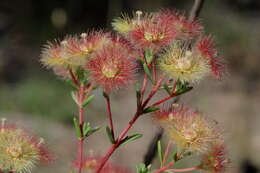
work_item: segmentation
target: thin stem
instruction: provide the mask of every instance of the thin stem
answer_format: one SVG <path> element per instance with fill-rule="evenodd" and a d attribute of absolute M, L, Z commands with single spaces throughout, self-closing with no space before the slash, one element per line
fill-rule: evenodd
<path fill-rule="evenodd" d="M 84 140 L 83 133 L 84 115 L 84 107 L 83 109 L 82 104 L 85 98 L 85 89 L 84 85 L 80 85 L 79 91 L 78 93 L 78 97 L 79 109 L 78 107 L 79 115 L 79 125 L 81 132 L 81 137 L 78 142 L 78 152 L 79 166 L 78 173 L 81 173 L 83 162 L 83 155 L 84 149 L 83 144 Z"/>
<path fill-rule="evenodd" d="M 145 90 L 147 86 L 147 80 L 148 82 L 147 78 L 147 74 L 145 72 L 144 76 L 143 83 L 141 90 L 141 100 L 142 102 L 145 92 Z"/>
<path fill-rule="evenodd" d="M 140 108 L 138 108 L 138 110 L 133 118 L 129 121 L 128 125 L 121 133 L 116 141 L 116 143 L 112 145 L 108 151 L 102 159 L 100 164 L 98 168 L 97 169 L 96 173 L 100 173 L 102 169 L 105 165 L 108 160 L 115 151 L 120 145 L 122 141 L 125 137 L 127 133 L 131 128 L 136 121 L 140 116 L 141 115 L 141 111 L 139 111 Z"/>
<path fill-rule="evenodd" d="M 175 97 L 177 95 L 171 95 L 173 96 L 169 96 L 162 99 L 156 102 L 149 107 L 153 107 L 161 104 L 161 103 L 165 103 L 164 102 L 169 100 Z"/>
<path fill-rule="evenodd" d="M 187 168 L 179 169 L 168 169 L 165 171 L 170 172 L 187 172 L 197 170 L 199 169 L 197 165 L 196 167 Z"/>
<path fill-rule="evenodd" d="M 143 109 L 149 102 L 156 93 L 161 86 L 163 79 L 164 78 L 160 78 L 157 82 L 155 86 L 154 86 L 146 100 L 144 102 L 142 106 Z"/>
<path fill-rule="evenodd" d="M 195 1 L 192 8 L 190 13 L 189 20 L 192 21 L 196 19 L 199 15 L 200 11 L 201 12 L 203 5 L 205 1 L 206 0 L 193 0 Z"/>
<path fill-rule="evenodd" d="M 161 173 L 168 169 L 170 167 L 174 165 L 174 162 L 173 161 L 171 162 L 170 163 L 166 165 L 154 172 L 155 173 Z"/>
<path fill-rule="evenodd" d="M 79 83 L 76 77 L 71 69 L 69 69 L 69 71 L 71 78 L 73 82 L 76 86 L 79 86 Z"/>
<path fill-rule="evenodd" d="M 106 101 L 108 116 L 109 124 L 112 135 L 112 138 L 115 139 L 114 133 L 114 129 L 112 115 L 111 107 L 110 98 L 108 94 L 106 93 L 103 94 Z"/>
<path fill-rule="evenodd" d="M 171 143 L 172 145 L 171 141 L 169 141 L 166 148 L 163 159 L 162 164 L 163 165 L 164 165 L 169 154 L 170 149 L 171 147 Z"/>

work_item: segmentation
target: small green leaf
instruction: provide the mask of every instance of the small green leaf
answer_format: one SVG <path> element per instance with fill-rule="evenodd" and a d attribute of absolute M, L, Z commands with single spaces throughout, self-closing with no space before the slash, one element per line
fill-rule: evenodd
<path fill-rule="evenodd" d="M 106 128 L 106 132 L 109 139 L 112 144 L 115 144 L 115 140 L 112 135 L 111 129 L 107 126 Z"/>
<path fill-rule="evenodd" d="M 176 96 L 183 94 L 187 92 L 188 92 L 194 88 L 191 86 L 189 86 L 189 83 L 185 82 L 178 81 L 176 87 L 176 93 L 175 91 Z"/>
<path fill-rule="evenodd" d="M 79 105 L 77 95 L 76 97 L 77 93 L 74 91 L 72 91 L 71 94 L 71 96 L 74 101 L 77 105 Z"/>
<path fill-rule="evenodd" d="M 88 134 L 90 129 L 91 129 L 89 121 L 88 123 L 84 123 L 83 126 L 83 135 L 86 136 L 88 135 L 86 134 Z"/>
<path fill-rule="evenodd" d="M 125 137 L 120 144 L 120 145 L 124 145 L 130 142 L 138 139 L 142 137 L 144 135 L 140 134 L 133 134 L 135 135 L 127 136 Z"/>
<path fill-rule="evenodd" d="M 135 87 L 136 92 L 137 106 L 141 105 L 141 97 L 140 84 L 139 82 L 136 82 Z"/>
<path fill-rule="evenodd" d="M 160 163 L 161 168 L 163 165 L 163 156 L 161 144 L 161 143 L 160 139 L 157 144 L 157 151 Z"/>
<path fill-rule="evenodd" d="M 171 92 L 169 86 L 167 84 L 163 84 L 163 87 L 170 96 L 171 94 Z"/>
<path fill-rule="evenodd" d="M 149 68 L 146 63 L 143 63 L 143 66 L 144 70 L 148 77 L 151 82 L 154 83 L 152 76 L 152 75 Z"/>
<path fill-rule="evenodd" d="M 93 100 L 94 96 L 95 95 L 90 95 L 92 96 L 88 96 L 84 101 L 82 105 L 82 107 L 85 107 L 86 106 Z"/>
<path fill-rule="evenodd" d="M 91 128 L 85 136 L 86 137 L 90 136 L 91 135 L 97 131 L 101 129 L 101 127 L 93 127 L 95 128 Z"/>
<path fill-rule="evenodd" d="M 146 166 L 144 163 L 140 163 L 140 164 L 136 166 L 137 173 L 151 173 L 150 169 L 151 167 L 151 165 Z"/>
<path fill-rule="evenodd" d="M 76 132 L 77 138 L 80 139 L 81 137 L 81 132 L 80 128 L 79 123 L 76 117 L 73 118 L 74 125 Z"/>
<path fill-rule="evenodd" d="M 150 65 L 153 60 L 153 56 L 152 49 L 147 49 L 145 52 L 145 57 L 148 65 Z"/>
<path fill-rule="evenodd" d="M 78 87 L 72 82 L 73 81 L 69 79 L 67 80 L 66 81 L 66 82 L 72 89 L 77 90 L 78 90 Z"/>
<path fill-rule="evenodd" d="M 160 108 L 158 107 L 149 107 L 145 109 L 144 109 L 142 113 L 144 114 L 154 112 L 158 110 L 160 110 Z"/>

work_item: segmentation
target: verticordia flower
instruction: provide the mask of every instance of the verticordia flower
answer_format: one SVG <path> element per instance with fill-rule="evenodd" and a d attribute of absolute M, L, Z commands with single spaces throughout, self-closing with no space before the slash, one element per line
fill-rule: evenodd
<path fill-rule="evenodd" d="M 185 151 L 196 152 L 202 152 L 207 151 L 211 143 L 219 137 L 218 133 L 212 123 L 200 112 L 189 109 L 183 106 L 178 106 L 176 107 L 158 111 L 155 114 L 156 121 L 158 121 L 161 126 L 166 129 L 169 136 L 175 143 L 179 150 Z"/>
<path fill-rule="evenodd" d="M 113 89 L 118 89 L 122 87 L 126 87 L 130 83 L 134 81 L 136 74 L 136 70 L 137 68 L 134 56 L 135 55 L 130 48 L 126 43 L 119 39 L 114 39 L 112 43 L 96 53 L 96 56 L 89 61 L 86 66 L 86 70 L 90 72 L 91 78 L 107 92 L 109 92 Z"/>
<path fill-rule="evenodd" d="M 48 152 L 44 146 L 43 143 L 43 139 L 39 139 L 35 137 L 28 134 L 28 133 L 21 129 L 19 129 L 14 126 L 12 126 L 2 125 L 1 129 L 0 130 L 0 169 L 14 172 L 21 173 L 31 172 L 32 168 L 38 163 L 42 161 L 46 162 L 51 160 L 51 158 Z"/>
<path fill-rule="evenodd" d="M 158 19 L 155 13 L 145 14 L 143 16 L 141 11 L 137 11 L 137 15 L 132 19 L 131 19 L 125 15 L 123 18 L 116 19 L 112 24 L 115 30 L 122 34 L 128 39 L 132 42 L 133 45 L 140 49 L 140 48 L 145 49 L 150 48 L 156 51 L 160 49 L 163 46 L 169 45 L 170 43 L 175 37 L 176 32 L 175 32 L 174 28 L 170 27 L 170 24 L 166 21 Z"/>
<path fill-rule="evenodd" d="M 196 51 L 191 51 L 185 48 L 184 48 L 176 43 L 168 49 L 164 50 L 166 51 L 159 57 L 158 64 L 161 70 L 172 78 L 185 82 L 196 82 L 202 79 L 206 76 L 210 74 L 210 67 L 209 60 L 204 58 L 200 55 L 195 52 Z"/>
<path fill-rule="evenodd" d="M 227 154 L 226 149 L 222 141 L 218 141 L 213 144 L 208 152 L 202 155 L 202 160 L 200 166 L 198 167 L 208 173 L 221 173 L 225 172 L 228 164 L 230 162 L 228 158 L 227 159 Z"/>
<path fill-rule="evenodd" d="M 53 43 L 49 42 L 44 48 L 41 55 L 41 60 L 42 64 L 54 70 L 54 72 L 57 72 L 57 75 L 66 76 L 67 74 L 68 68 L 72 69 L 77 67 L 84 66 L 87 60 L 91 58 L 96 51 L 100 50 L 104 46 L 111 42 L 110 34 L 99 31 L 98 32 L 82 33 L 80 37 L 76 36 L 67 36 L 64 40 L 60 42 L 56 41 Z"/>
<path fill-rule="evenodd" d="M 90 157 L 84 158 L 84 159 L 81 166 L 84 170 L 88 172 L 85 173 L 92 173 L 96 172 L 96 170 L 101 162 L 102 158 Z M 103 168 L 101 172 L 102 173 L 130 173 L 130 171 L 128 169 L 115 165 L 111 163 L 106 163 L 106 164 Z M 78 161 L 77 160 L 74 164 L 75 167 L 79 167 L 80 166 Z"/>
<path fill-rule="evenodd" d="M 178 12 L 167 9 L 161 9 L 157 14 L 158 19 L 163 20 L 161 21 L 166 21 L 171 24 L 170 25 L 176 32 L 176 37 L 179 39 L 191 39 L 195 36 L 197 36 L 201 34 L 203 30 L 203 26 L 196 20 L 191 21 L 187 19 L 185 15 L 178 13 Z"/>
<path fill-rule="evenodd" d="M 220 58 L 215 47 L 214 41 L 213 40 L 210 36 L 206 36 L 199 39 L 196 43 L 196 48 L 199 54 L 206 59 L 208 59 L 209 62 L 211 67 L 211 71 L 213 75 L 217 78 L 221 78 L 223 75 L 225 71 L 225 62 L 224 64 L 223 59 Z"/>

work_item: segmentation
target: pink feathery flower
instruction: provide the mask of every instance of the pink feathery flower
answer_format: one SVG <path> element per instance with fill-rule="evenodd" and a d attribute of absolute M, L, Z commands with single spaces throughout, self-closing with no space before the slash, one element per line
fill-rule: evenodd
<path fill-rule="evenodd" d="M 209 147 L 212 142 L 219 138 L 219 134 L 217 130 L 209 120 L 204 115 L 204 114 L 198 111 L 195 111 L 184 106 L 177 105 L 168 109 L 164 109 L 155 112 L 154 116 L 156 121 L 167 131 L 167 133 L 171 140 L 173 140 L 179 149 L 186 151 L 195 152 L 203 152 L 207 151 Z"/>
<path fill-rule="evenodd" d="M 209 173 L 221 173 L 225 172 L 228 164 L 230 162 L 228 158 L 227 157 L 227 152 L 225 147 L 222 141 L 217 141 L 219 142 L 214 143 L 211 148 L 207 153 L 202 155 L 202 162 L 199 168 Z"/>
<path fill-rule="evenodd" d="M 205 36 L 198 40 L 196 44 L 196 48 L 199 54 L 204 57 L 208 59 L 211 67 L 211 71 L 214 77 L 215 76 L 216 78 L 220 78 L 224 75 L 225 71 L 225 64 L 222 59 L 218 56 L 217 50 L 216 48 L 213 40 L 212 37 L 208 36 Z"/>
<path fill-rule="evenodd" d="M 192 38 L 201 34 L 203 30 L 203 26 L 196 20 L 190 21 L 184 15 L 172 10 L 166 9 L 162 9 L 157 13 L 157 17 L 158 19 L 170 24 L 170 25 L 176 32 L 176 37 L 179 39 L 192 39 Z"/>
<path fill-rule="evenodd" d="M 45 162 L 43 163 L 49 162 L 53 159 L 44 144 L 44 140 L 33 135 L 25 130 L 12 125 L 6 125 L 2 119 L 2 123 L 0 129 L 0 165 L 4 170 L 8 170 L 14 172 L 30 172 L 33 167 L 40 162 Z"/>
<path fill-rule="evenodd" d="M 117 37 L 118 38 L 114 38 L 112 42 L 96 53 L 96 54 L 87 64 L 85 69 L 90 72 L 91 78 L 107 92 L 109 92 L 114 89 L 119 89 L 119 88 L 128 86 L 128 84 L 132 83 L 135 79 L 137 69 L 137 65 L 135 61 L 135 53 L 130 46 L 126 42 L 121 39 Z"/>
<path fill-rule="evenodd" d="M 133 30 L 129 32 L 129 37 L 133 44 L 144 49 L 150 48 L 154 50 L 155 51 L 157 51 L 163 47 L 169 45 L 175 38 L 176 33 L 175 29 L 170 26 L 169 22 L 166 21 L 153 15 L 148 15 L 150 16 L 144 16 L 144 17 L 140 23 L 140 24 L 136 26 Z"/>

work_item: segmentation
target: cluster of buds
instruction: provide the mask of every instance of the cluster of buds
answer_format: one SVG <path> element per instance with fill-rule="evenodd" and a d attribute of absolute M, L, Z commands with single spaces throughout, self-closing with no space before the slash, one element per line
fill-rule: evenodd
<path fill-rule="evenodd" d="M 30 134 L 25 130 L 16 127 L 12 125 L 6 125 L 3 119 L 0 129 L 0 171 L 6 171 L 19 173 L 30 172 L 35 165 L 40 162 L 48 162 L 52 160 L 52 159 L 48 151 L 44 145 L 44 141 L 42 138 L 38 138 Z"/>
<path fill-rule="evenodd" d="M 169 137 L 176 145 L 179 153 L 188 153 L 192 154 L 201 155 L 202 159 L 201 165 L 198 167 L 201 169 L 211 173 L 222 173 L 225 169 L 227 165 L 227 161 L 225 147 L 220 131 L 215 121 L 209 119 L 202 113 L 198 111 L 195 111 L 182 105 L 174 105 L 172 107 L 158 111 L 154 115 L 156 121 L 166 130 Z"/>

